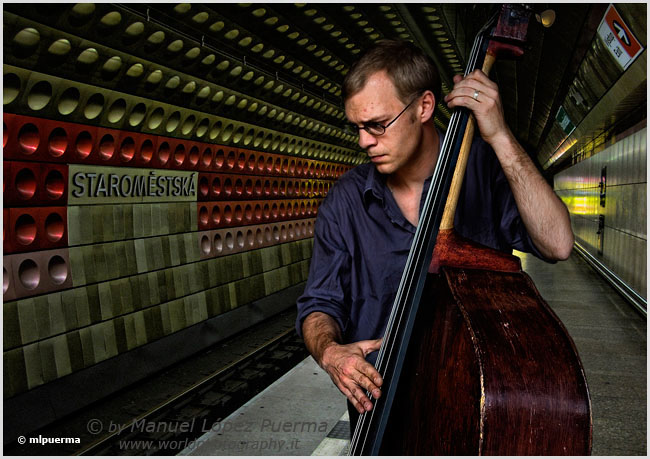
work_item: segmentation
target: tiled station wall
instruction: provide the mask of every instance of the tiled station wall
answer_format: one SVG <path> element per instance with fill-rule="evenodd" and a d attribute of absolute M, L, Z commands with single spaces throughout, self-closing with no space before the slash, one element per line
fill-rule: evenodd
<path fill-rule="evenodd" d="M 334 181 L 363 159 L 353 139 L 334 126 L 344 113 L 335 106 L 243 66 L 236 59 L 218 58 L 168 31 L 112 5 L 70 5 L 43 11 L 26 5 L 24 15 L 4 10 L 3 120 L 4 214 L 3 243 L 4 397 L 12 397 L 304 281 L 308 271 L 314 223 L 318 208 Z"/>
<path fill-rule="evenodd" d="M 568 206 L 576 239 L 579 244 L 616 274 L 643 298 L 647 298 L 647 128 L 643 127 L 600 152 L 555 175 L 555 190 Z M 604 207 L 601 203 L 601 174 L 606 167 L 606 182 Z M 599 254 L 599 216 L 604 216 L 604 229 L 602 233 L 602 254 Z"/>

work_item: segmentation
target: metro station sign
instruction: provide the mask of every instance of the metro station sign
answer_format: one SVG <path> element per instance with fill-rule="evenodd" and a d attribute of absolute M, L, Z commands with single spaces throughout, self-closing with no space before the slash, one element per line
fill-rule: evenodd
<path fill-rule="evenodd" d="M 598 28 L 598 34 L 607 48 L 622 68 L 626 70 L 644 49 L 625 23 L 613 4 L 610 4 Z"/>

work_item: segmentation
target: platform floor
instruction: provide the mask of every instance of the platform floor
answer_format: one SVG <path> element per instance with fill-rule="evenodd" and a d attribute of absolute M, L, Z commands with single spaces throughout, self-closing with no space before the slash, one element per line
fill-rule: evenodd
<path fill-rule="evenodd" d="M 564 323 L 576 344 L 584 366 L 591 394 L 593 417 L 593 455 L 647 455 L 647 334 L 646 320 L 629 305 L 575 253 L 566 261 L 551 266 L 525 254 L 520 254 L 525 271 L 532 277 L 539 291 Z M 180 454 L 187 455 L 342 455 L 350 442 L 345 400 L 327 376 L 309 357 L 290 372 L 199 439 L 196 443 Z"/>

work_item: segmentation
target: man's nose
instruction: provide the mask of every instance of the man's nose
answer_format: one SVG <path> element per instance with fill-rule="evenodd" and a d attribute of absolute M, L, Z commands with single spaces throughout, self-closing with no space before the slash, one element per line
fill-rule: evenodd
<path fill-rule="evenodd" d="M 359 144 L 362 149 L 366 149 L 377 144 L 377 138 L 369 133 L 364 130 L 366 129 L 360 129 L 359 132 Z"/>

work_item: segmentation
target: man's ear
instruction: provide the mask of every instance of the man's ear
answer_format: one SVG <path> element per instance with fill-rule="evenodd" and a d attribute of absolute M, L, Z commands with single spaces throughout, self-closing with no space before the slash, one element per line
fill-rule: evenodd
<path fill-rule="evenodd" d="M 436 99 L 434 95 L 431 91 L 428 90 L 423 93 L 421 103 L 421 108 L 422 108 L 420 121 L 423 123 L 427 122 L 433 118 L 436 103 Z"/>

